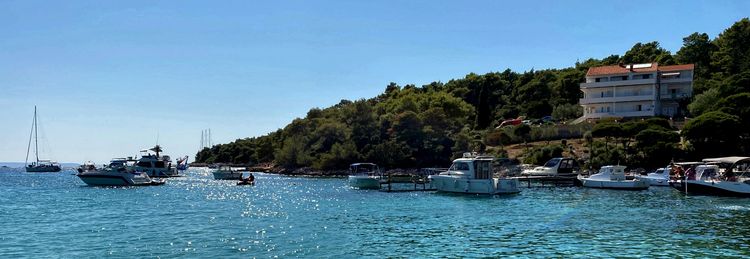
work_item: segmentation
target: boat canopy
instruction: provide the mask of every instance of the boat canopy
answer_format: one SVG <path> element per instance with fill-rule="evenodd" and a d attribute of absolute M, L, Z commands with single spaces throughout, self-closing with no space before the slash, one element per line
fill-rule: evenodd
<path fill-rule="evenodd" d="M 750 161 L 750 157 L 731 156 L 733 157 L 729 157 L 709 158 L 703 159 L 703 162 L 710 163 L 735 164 L 739 162 L 745 162 L 744 160 Z"/>

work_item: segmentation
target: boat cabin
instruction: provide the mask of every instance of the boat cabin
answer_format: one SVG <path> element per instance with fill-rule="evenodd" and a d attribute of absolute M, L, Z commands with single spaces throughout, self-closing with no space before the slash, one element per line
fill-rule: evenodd
<path fill-rule="evenodd" d="M 353 175 L 371 175 L 378 174 L 380 170 L 379 171 L 379 167 L 376 164 L 372 163 L 355 163 L 350 165 L 350 174 Z"/>
<path fill-rule="evenodd" d="M 459 175 L 469 179 L 492 179 L 494 173 L 492 164 L 495 157 L 487 156 L 477 156 L 473 157 L 465 154 L 463 158 L 456 159 L 448 170 L 448 171 L 441 173 L 441 175 Z"/>
<path fill-rule="evenodd" d="M 602 166 L 598 173 L 592 176 L 591 178 L 595 178 L 595 176 L 601 176 L 597 178 L 603 179 L 606 178 L 613 181 L 624 181 L 626 180 L 625 173 L 625 166 L 615 165 L 611 165 L 607 166 Z"/>

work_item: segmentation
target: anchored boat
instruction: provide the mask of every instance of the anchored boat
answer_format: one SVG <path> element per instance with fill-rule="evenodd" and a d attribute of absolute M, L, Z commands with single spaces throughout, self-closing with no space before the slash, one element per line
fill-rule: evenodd
<path fill-rule="evenodd" d="M 113 159 L 110 164 L 103 168 L 97 168 L 92 164 L 84 164 L 80 169 L 79 167 L 77 176 L 85 183 L 92 186 L 144 186 L 161 185 L 166 182 L 163 180 L 156 180 L 151 178 L 144 172 L 140 172 L 133 170 L 133 166 L 129 164 L 127 159 Z"/>
<path fill-rule="evenodd" d="M 438 191 L 456 193 L 483 194 L 488 194 L 492 195 L 499 194 L 511 194 L 520 192 L 518 180 L 514 178 L 508 178 L 504 177 L 496 178 L 493 177 L 494 172 L 492 164 L 494 157 L 488 156 L 481 156 L 471 153 L 465 153 L 463 157 L 455 160 L 448 170 L 437 175 L 433 175 L 429 176 L 431 184 Z"/>
<path fill-rule="evenodd" d="M 627 180 L 624 173 L 625 166 L 618 166 L 611 165 L 607 166 L 603 166 L 598 173 L 588 177 L 578 176 L 578 179 L 584 187 L 595 188 L 610 189 L 633 190 L 643 190 L 648 189 L 649 183 L 639 179 Z"/>
<path fill-rule="evenodd" d="M 698 195 L 726 196 L 735 197 L 750 197 L 750 177 L 747 176 L 750 171 L 750 157 L 736 157 L 707 158 L 702 161 L 706 164 L 697 166 L 694 174 L 688 174 L 685 179 L 670 180 L 670 185 L 681 192 L 689 194 Z"/>
<path fill-rule="evenodd" d="M 216 170 L 214 171 L 213 172 L 214 179 L 219 180 L 241 180 L 242 178 L 242 172 L 236 171 L 229 166 L 223 165 Z"/>
<path fill-rule="evenodd" d="M 650 186 L 669 186 L 670 174 L 669 176 L 670 168 L 666 167 L 664 168 L 660 168 L 651 173 L 649 173 L 645 176 L 636 176 L 636 178 L 640 179 L 643 181 L 648 182 Z"/>
<path fill-rule="evenodd" d="M 135 171 L 147 173 L 150 177 L 174 177 L 179 176 L 177 168 L 172 166 L 172 162 L 170 157 L 166 155 L 159 155 L 163 151 L 160 145 L 156 145 L 154 148 L 141 150 L 142 155 L 135 165 Z M 149 151 L 155 152 L 155 154 L 151 154 Z"/>
<path fill-rule="evenodd" d="M 378 166 L 373 163 L 355 163 L 350 165 L 350 174 L 348 177 L 348 182 L 351 187 L 361 189 L 380 189 L 380 181 L 382 177 L 381 173 Z"/>
<path fill-rule="evenodd" d="M 39 160 L 38 136 L 37 115 L 37 109 L 35 105 L 34 114 L 31 135 L 30 135 L 26 158 L 26 164 L 25 168 L 26 172 L 57 172 L 61 171 L 61 166 L 57 162 L 49 160 Z M 33 137 L 36 161 L 28 165 L 28 157 L 30 152 L 32 140 L 32 135 Z"/>

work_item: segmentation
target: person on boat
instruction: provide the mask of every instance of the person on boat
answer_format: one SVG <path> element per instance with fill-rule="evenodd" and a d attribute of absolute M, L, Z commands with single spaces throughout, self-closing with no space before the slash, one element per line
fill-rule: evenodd
<path fill-rule="evenodd" d="M 737 181 L 737 177 L 736 179 L 734 172 L 731 170 L 733 169 L 729 169 L 724 173 L 725 181 L 729 181 L 732 182 Z"/>
<path fill-rule="evenodd" d="M 695 166 L 692 166 L 686 170 L 686 174 L 687 180 L 695 180 L 696 175 L 695 170 Z"/>
<path fill-rule="evenodd" d="M 254 176 L 251 172 L 248 177 L 243 179 L 243 183 L 253 184 L 254 182 Z"/>

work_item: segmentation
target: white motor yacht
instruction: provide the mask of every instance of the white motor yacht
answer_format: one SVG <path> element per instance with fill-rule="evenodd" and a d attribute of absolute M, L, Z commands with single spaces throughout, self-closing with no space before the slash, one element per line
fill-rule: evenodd
<path fill-rule="evenodd" d="M 492 195 L 499 194 L 511 194 L 520 192 L 518 179 L 502 177 L 498 178 L 493 177 L 494 172 L 492 164 L 494 158 L 490 156 L 480 156 L 470 153 L 465 153 L 463 158 L 456 159 L 448 170 L 437 175 L 433 175 L 429 176 L 431 185 L 439 191 L 444 192 L 460 193 L 481 194 L 488 194 Z"/>
<path fill-rule="evenodd" d="M 172 166 L 172 162 L 170 157 L 166 155 L 161 156 L 162 148 L 157 144 L 154 148 L 141 150 L 143 154 L 140 158 L 135 165 L 135 171 L 147 173 L 150 177 L 174 177 L 178 176 L 178 172 L 177 168 Z M 148 153 L 153 150 L 155 154 Z"/>
<path fill-rule="evenodd" d="M 684 193 L 695 195 L 730 196 L 731 197 L 750 197 L 750 177 L 748 177 L 750 170 L 750 157 L 723 157 L 719 158 L 709 158 L 702 161 L 707 164 L 697 166 L 694 174 L 687 174 L 686 179 L 670 180 L 670 185 L 674 188 Z"/>
<path fill-rule="evenodd" d="M 241 180 L 242 178 L 242 172 L 237 171 L 231 168 L 230 166 L 222 165 L 217 169 L 212 172 L 215 180 Z"/>
<path fill-rule="evenodd" d="M 666 167 L 664 168 L 660 168 L 656 170 L 653 172 L 649 173 L 645 176 L 636 176 L 636 178 L 640 179 L 643 181 L 648 182 L 650 186 L 669 186 L 670 174 L 669 176 L 670 171 L 670 168 Z"/>
<path fill-rule="evenodd" d="M 370 163 L 355 163 L 350 165 L 350 174 L 348 177 L 348 182 L 351 187 L 361 189 L 380 189 L 380 181 L 382 177 L 379 168 L 376 164 Z"/>
<path fill-rule="evenodd" d="M 531 169 L 523 170 L 521 175 L 532 176 L 573 176 L 578 174 L 580 167 L 575 159 L 569 158 L 553 158 L 547 162 L 542 166 Z"/>
<path fill-rule="evenodd" d="M 595 188 L 610 189 L 633 190 L 643 190 L 648 189 L 649 183 L 639 179 L 627 180 L 624 173 L 625 166 L 613 165 L 603 166 L 598 173 L 588 177 L 578 176 L 578 179 L 584 187 Z"/>
<path fill-rule="evenodd" d="M 166 182 L 163 180 L 155 180 L 151 178 L 144 172 L 134 171 L 132 165 L 128 165 L 126 159 L 113 159 L 108 166 L 101 168 L 97 168 L 91 164 L 86 164 L 77 170 L 80 172 L 76 175 L 85 183 L 92 186 L 138 186 L 161 185 Z"/>

